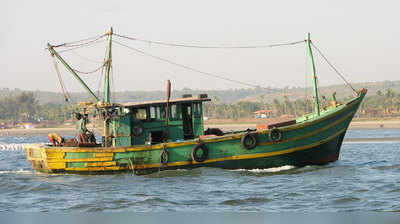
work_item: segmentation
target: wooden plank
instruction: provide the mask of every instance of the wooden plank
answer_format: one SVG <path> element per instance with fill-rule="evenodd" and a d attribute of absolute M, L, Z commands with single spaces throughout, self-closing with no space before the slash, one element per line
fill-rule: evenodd
<path fill-rule="evenodd" d="M 65 152 L 59 152 L 47 151 L 46 154 L 47 152 L 47 156 L 48 160 L 57 159 L 55 160 L 63 159 L 65 156 Z"/>
<path fill-rule="evenodd" d="M 89 167 L 103 167 L 112 166 L 116 166 L 116 162 L 114 161 L 110 162 L 96 162 L 86 163 L 86 166 Z"/>
<path fill-rule="evenodd" d="M 113 159 L 113 157 L 101 157 L 99 158 L 85 158 L 69 159 L 52 159 L 51 162 L 95 162 L 112 161 Z"/>
<path fill-rule="evenodd" d="M 49 169 L 65 169 L 66 167 L 66 163 L 64 162 L 49 162 L 48 165 Z"/>
<path fill-rule="evenodd" d="M 114 153 L 112 152 L 105 152 L 103 153 L 95 152 L 93 155 L 94 158 L 107 157 L 113 157 Z"/>
<path fill-rule="evenodd" d="M 129 169 L 127 167 L 111 166 L 109 167 L 88 167 L 84 168 L 80 167 L 72 167 L 64 169 L 67 171 L 84 171 L 88 172 L 103 171 L 120 171 Z"/>

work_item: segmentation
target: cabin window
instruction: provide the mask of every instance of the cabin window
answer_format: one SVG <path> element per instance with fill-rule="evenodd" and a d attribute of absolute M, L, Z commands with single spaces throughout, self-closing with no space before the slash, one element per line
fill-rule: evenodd
<path fill-rule="evenodd" d="M 147 118 L 147 113 L 146 108 L 137 108 L 133 109 L 133 119 L 142 120 L 146 120 Z"/>
<path fill-rule="evenodd" d="M 163 106 L 158 107 L 160 108 L 160 119 L 166 119 L 166 108 L 167 107 Z"/>
<path fill-rule="evenodd" d="M 165 119 L 166 117 L 165 111 L 165 107 L 163 106 L 151 106 L 150 109 L 150 118 L 153 119 Z"/>
<path fill-rule="evenodd" d="M 187 108 L 187 114 L 188 116 L 192 116 L 192 108 L 193 107 L 189 106 Z"/>
<path fill-rule="evenodd" d="M 174 104 L 170 106 L 171 110 L 170 108 L 171 116 L 171 118 L 169 119 L 173 120 L 177 120 L 179 119 L 178 114 L 178 110 L 177 110 L 178 108 L 176 104 Z"/>
<path fill-rule="evenodd" d="M 152 106 L 151 108 L 150 106 L 150 117 L 151 119 L 155 119 L 156 117 L 156 108 Z"/>
<path fill-rule="evenodd" d="M 194 116 L 197 117 L 201 117 L 201 107 L 200 103 L 195 103 L 193 104 L 194 108 Z"/>

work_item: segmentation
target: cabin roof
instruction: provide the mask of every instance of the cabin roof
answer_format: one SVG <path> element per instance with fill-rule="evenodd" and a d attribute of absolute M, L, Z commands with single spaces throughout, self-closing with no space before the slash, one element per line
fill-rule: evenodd
<path fill-rule="evenodd" d="M 151 105 L 155 105 L 166 104 L 166 100 L 157 100 L 155 101 L 137 102 L 133 102 L 121 103 L 119 104 L 123 107 L 139 107 Z M 186 97 L 188 98 L 184 98 L 170 99 L 169 103 L 180 103 L 197 102 L 210 101 L 212 100 L 208 98 L 192 97 Z"/>

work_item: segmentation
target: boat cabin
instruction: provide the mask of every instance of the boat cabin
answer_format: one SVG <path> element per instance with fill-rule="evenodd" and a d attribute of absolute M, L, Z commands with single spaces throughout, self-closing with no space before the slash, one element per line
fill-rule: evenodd
<path fill-rule="evenodd" d="M 196 138 L 203 134 L 203 112 L 202 103 L 210 100 L 206 94 L 201 94 L 195 98 L 190 95 L 185 95 L 181 98 L 177 99 L 171 99 L 168 104 L 168 117 L 167 114 L 167 102 L 164 100 L 144 102 L 123 103 L 119 104 L 118 116 L 113 116 L 110 122 L 109 129 L 111 144 L 113 147 L 163 143 L 161 142 L 181 141 Z"/>

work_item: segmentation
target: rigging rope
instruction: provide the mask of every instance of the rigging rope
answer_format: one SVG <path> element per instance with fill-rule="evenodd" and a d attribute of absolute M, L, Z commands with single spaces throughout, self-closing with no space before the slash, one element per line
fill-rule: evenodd
<path fill-rule="evenodd" d="M 111 76 L 110 74 L 111 78 L 110 94 L 110 100 L 111 102 L 117 99 L 114 96 L 114 94 L 112 94 L 116 88 L 114 80 L 114 76 L 113 67 L 111 64 L 111 72 L 110 70 Z"/>
<path fill-rule="evenodd" d="M 304 99 L 307 99 L 307 81 L 309 76 L 308 71 L 309 71 L 308 67 L 309 69 L 308 62 L 308 55 L 307 46 L 304 47 L 306 48 L 304 52 L 305 52 L 305 63 L 304 67 L 305 71 L 305 85 L 304 89 L 305 93 L 304 95 Z"/>
<path fill-rule="evenodd" d="M 91 59 L 85 56 L 81 55 L 76 52 L 72 50 L 73 51 L 69 51 L 72 53 L 86 61 L 99 64 L 99 63 L 103 63 L 105 61 L 99 61 Z"/>
<path fill-rule="evenodd" d="M 315 49 L 317 50 L 317 51 L 322 57 L 326 62 L 336 73 L 356 94 L 357 92 L 353 87 L 344 77 L 329 61 L 320 50 L 317 46 L 315 46 L 313 42 L 311 42 L 311 46 Z"/>
<path fill-rule="evenodd" d="M 177 43 L 173 43 L 158 41 L 156 41 L 141 39 L 133 37 L 129 37 L 127 36 L 114 33 L 113 35 L 114 35 L 118 37 L 128 39 L 130 40 L 144 42 L 150 44 L 154 44 L 167 46 L 176 47 L 194 48 L 211 49 L 239 49 L 260 48 L 268 48 L 281 46 L 285 46 L 294 45 L 305 42 L 305 40 L 283 43 L 275 44 L 257 45 L 253 45 L 233 46 L 220 46 L 214 45 L 216 46 L 208 45 L 210 46 L 202 45 L 182 44 Z"/>
<path fill-rule="evenodd" d="M 97 92 L 100 97 L 100 91 L 102 83 L 103 77 L 104 76 L 105 76 L 104 66 L 105 67 L 104 65 L 102 69 L 101 68 L 99 83 L 98 82 L 98 87 Z M 104 57 L 103 61 L 106 61 L 107 55 L 107 50 L 108 52 L 107 47 L 105 50 Z"/>
<path fill-rule="evenodd" d="M 215 45 L 197 45 L 181 43 L 175 43 L 142 39 L 113 33 L 117 37 L 135 41 L 144 42 L 150 44 L 154 44 L 173 47 L 195 48 L 208 49 L 241 49 L 264 48 L 270 48 L 274 47 L 295 45 L 306 42 L 306 40 L 291 42 L 274 44 L 254 45 L 229 46 Z M 125 47 L 144 55 L 170 64 L 192 71 L 205 75 L 236 83 L 252 87 L 260 88 L 260 86 L 224 77 L 224 76 L 202 71 L 189 66 L 184 65 L 146 52 L 142 50 L 129 46 L 117 41 L 113 40 L 117 44 Z M 77 54 L 73 50 L 103 42 L 103 40 L 100 40 L 109 34 L 104 34 L 96 36 L 52 46 L 54 48 L 61 47 L 70 48 L 58 52 L 60 53 L 70 51 L 82 58 L 83 58 L 94 63 L 94 60 L 89 59 Z M 311 41 L 311 46 L 319 53 L 326 62 L 347 85 L 355 92 L 357 91 L 353 87 L 325 56 L 318 47 Z M 68 101 L 68 97 L 64 87 L 58 67 L 54 57 L 52 57 L 55 68 L 58 75 L 61 87 L 66 101 Z M 75 72 L 83 74 L 91 74 L 96 72 L 103 68 L 107 62 L 104 62 L 101 66 L 93 70 L 87 72 L 73 69 Z"/>
<path fill-rule="evenodd" d="M 98 40 L 106 36 L 106 34 L 102 34 L 104 35 L 99 35 L 97 36 L 84 39 L 76 41 L 68 42 L 60 44 L 53 46 L 53 48 L 62 47 L 75 47 L 77 46 L 89 44 Z M 88 41 L 84 43 L 79 43 L 84 41 Z"/>
<path fill-rule="evenodd" d="M 188 70 L 193 71 L 198 73 L 216 78 L 222 79 L 223 80 L 232 82 L 247 86 L 258 88 L 264 88 L 258 85 L 251 84 L 244 82 L 227 78 L 223 76 L 207 72 L 202 71 L 185 65 L 174 62 L 168 59 L 167 59 L 154 55 L 148 53 L 138 49 L 124 44 L 117 41 L 113 40 L 113 42 L 121 46 L 123 46 L 139 53 L 152 58 L 171 64 Z"/>
<path fill-rule="evenodd" d="M 71 69 L 74 71 L 78 73 L 85 74 L 91 74 L 96 72 L 103 68 L 105 66 L 106 62 L 103 63 L 105 64 L 103 64 L 97 68 L 93 70 L 87 72 L 78 70 L 73 68 Z"/>
<path fill-rule="evenodd" d="M 103 61 L 105 62 L 97 62 L 99 63 L 103 63 L 100 66 L 93 70 L 87 71 L 83 71 L 76 69 L 71 66 L 70 66 L 72 70 L 78 73 L 85 74 L 90 74 L 94 73 L 98 71 L 102 68 L 104 67 L 107 62 L 108 61 Z M 57 52 L 60 53 L 64 51 L 62 51 Z"/>
<path fill-rule="evenodd" d="M 63 95 L 64 95 L 64 100 L 67 102 L 69 102 L 70 97 L 66 90 L 65 89 L 62 78 L 61 79 L 61 74 L 59 69 L 57 63 L 53 54 L 51 54 L 51 56 L 56 72 L 58 76 L 59 81 Z"/>
<path fill-rule="evenodd" d="M 61 53 L 75 50 L 81 48 L 95 45 L 99 43 L 102 43 L 106 41 L 104 40 L 98 40 L 95 42 L 93 42 L 89 45 L 90 44 L 78 46 L 76 47 L 63 50 L 58 51 L 58 53 Z"/>

